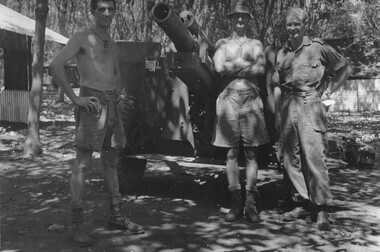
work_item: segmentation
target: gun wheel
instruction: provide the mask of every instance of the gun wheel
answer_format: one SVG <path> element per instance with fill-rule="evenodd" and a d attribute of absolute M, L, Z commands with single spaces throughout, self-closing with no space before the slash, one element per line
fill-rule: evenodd
<path fill-rule="evenodd" d="M 132 191 L 141 181 L 144 174 L 146 168 L 147 160 L 145 159 L 140 159 L 125 157 L 120 157 L 119 162 L 118 168 L 119 182 L 119 187 L 120 193 L 125 194 Z"/>

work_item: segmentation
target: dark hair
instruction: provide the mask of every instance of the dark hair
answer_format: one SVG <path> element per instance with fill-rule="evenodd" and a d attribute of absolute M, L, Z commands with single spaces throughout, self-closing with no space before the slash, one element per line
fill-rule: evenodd
<path fill-rule="evenodd" d="M 308 15 L 307 11 L 304 10 L 300 8 L 296 7 L 292 7 L 287 11 L 285 19 L 286 18 L 288 18 L 290 16 L 294 16 L 298 18 L 305 24 L 308 22 Z"/>
<path fill-rule="evenodd" d="M 98 3 L 102 1 L 106 2 L 110 1 L 114 3 L 115 9 L 116 7 L 116 0 L 91 0 L 90 5 L 92 11 L 96 10 L 97 6 L 98 8 Z"/>

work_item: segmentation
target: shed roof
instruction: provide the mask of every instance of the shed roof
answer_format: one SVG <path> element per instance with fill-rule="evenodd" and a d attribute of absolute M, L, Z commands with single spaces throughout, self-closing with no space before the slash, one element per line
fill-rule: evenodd
<path fill-rule="evenodd" d="M 1 4 L 0 5 L 0 29 L 6 30 L 20 34 L 30 36 L 34 36 L 35 32 L 35 20 L 34 20 L 19 13 Z M 56 42 L 62 44 L 66 44 L 68 40 L 66 37 L 46 27 L 45 34 L 45 39 L 47 40 Z"/>

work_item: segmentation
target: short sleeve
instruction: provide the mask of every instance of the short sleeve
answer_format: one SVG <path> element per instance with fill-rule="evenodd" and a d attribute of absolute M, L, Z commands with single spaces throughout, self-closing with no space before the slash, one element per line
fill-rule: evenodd
<path fill-rule="evenodd" d="M 347 59 L 346 59 L 333 48 L 329 45 L 324 43 L 321 47 L 321 60 L 322 64 L 336 72 L 337 71 L 348 64 Z"/>

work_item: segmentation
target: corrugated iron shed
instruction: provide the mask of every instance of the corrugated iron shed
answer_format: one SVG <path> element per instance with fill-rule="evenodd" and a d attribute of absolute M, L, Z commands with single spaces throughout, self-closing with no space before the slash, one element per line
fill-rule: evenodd
<path fill-rule="evenodd" d="M 20 34 L 30 36 L 34 36 L 35 32 L 35 20 L 34 20 L 19 13 L 1 4 L 0 5 L 0 29 L 6 30 Z M 66 37 L 46 27 L 45 34 L 45 39 L 47 40 L 56 42 L 62 44 L 66 44 L 68 40 Z"/>

